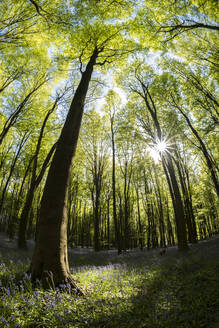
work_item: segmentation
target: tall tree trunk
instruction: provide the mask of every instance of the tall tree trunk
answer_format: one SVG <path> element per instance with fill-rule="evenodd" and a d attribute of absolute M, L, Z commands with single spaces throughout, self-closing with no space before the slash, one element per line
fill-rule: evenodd
<path fill-rule="evenodd" d="M 154 167 L 154 175 L 155 179 L 154 183 L 155 187 L 156 199 L 158 211 L 159 224 L 160 240 L 160 247 L 166 247 L 165 231 L 164 218 L 163 207 L 162 198 L 161 194 L 159 177 L 157 173 L 156 167 Z"/>
<path fill-rule="evenodd" d="M 16 165 L 18 159 L 21 151 L 29 136 L 28 134 L 28 137 L 26 133 L 25 133 L 20 142 L 20 143 L 17 148 L 15 152 L 9 172 L 9 174 L 3 189 L 2 192 L 0 202 L 0 213 L 1 213 L 3 206 L 4 201 L 6 192 L 8 188 L 10 182 Z"/>
<path fill-rule="evenodd" d="M 48 278 L 48 272 L 52 272 L 54 285 L 58 285 L 63 282 L 69 283 L 81 293 L 83 293 L 76 285 L 72 278 L 69 267 L 67 248 L 67 201 L 69 177 L 71 172 L 72 162 L 76 149 L 83 112 L 84 104 L 89 84 L 93 70 L 99 52 L 96 47 L 83 73 L 79 84 L 73 98 L 65 123 L 58 141 L 57 148 L 52 161 L 48 174 L 42 198 L 39 221 L 37 238 L 31 268 L 32 278 L 42 280 L 44 285 L 49 286 L 46 277 Z"/>
<path fill-rule="evenodd" d="M 175 216 L 176 226 L 178 245 L 178 249 L 180 250 L 184 250 L 188 249 L 187 239 L 186 228 L 185 216 L 183 204 L 180 192 L 173 165 L 171 156 L 168 153 L 167 156 L 163 161 L 164 165 L 167 169 L 167 172 L 165 169 L 165 174 L 169 176 L 168 182 L 170 190 L 172 190 L 171 195 L 174 211 Z"/>
<path fill-rule="evenodd" d="M 187 123 L 193 134 L 196 138 L 198 141 L 200 145 L 200 150 L 202 151 L 203 155 L 205 158 L 207 166 L 211 175 L 211 178 L 214 185 L 217 196 L 219 196 L 219 185 L 217 172 L 218 168 L 216 167 L 215 166 L 211 156 L 208 151 L 202 139 L 197 131 L 192 124 L 189 118 L 185 113 L 181 107 L 177 104 L 174 98 L 172 98 L 174 102 L 175 107 L 177 108 L 184 117 Z"/>
<path fill-rule="evenodd" d="M 18 248 L 25 249 L 27 248 L 26 239 L 26 233 L 28 221 L 29 212 L 31 208 L 34 196 L 34 194 L 45 173 L 47 166 L 54 151 L 56 146 L 56 143 L 53 145 L 46 158 L 43 164 L 40 172 L 37 178 L 37 172 L 38 158 L 40 150 L 43 137 L 44 130 L 49 117 L 55 109 L 59 98 L 57 97 L 51 109 L 48 111 L 46 116 L 41 127 L 34 156 L 33 159 L 33 165 L 31 179 L 30 187 L 27 193 L 27 194 L 24 206 L 21 214 L 19 227 L 18 240 Z"/>
<path fill-rule="evenodd" d="M 124 250 L 126 250 L 129 248 L 130 244 L 130 235 L 129 218 L 129 194 L 128 183 L 127 178 L 128 180 L 127 171 L 127 166 L 128 164 L 126 160 L 125 164 L 125 168 L 124 179 L 125 179 L 124 184 Z"/>
<path fill-rule="evenodd" d="M 107 248 L 109 251 L 110 247 L 110 195 L 107 199 Z"/>
<path fill-rule="evenodd" d="M 181 187 L 183 197 L 185 213 L 186 222 L 188 234 L 188 239 L 190 243 L 196 243 L 197 241 L 197 235 L 196 230 L 194 213 L 193 211 L 191 199 L 191 194 L 189 194 L 189 187 L 186 185 L 189 183 L 189 179 L 187 182 L 188 175 L 185 174 L 186 169 L 185 168 L 185 163 L 183 163 L 182 159 L 178 151 L 176 149 L 175 154 L 175 160 L 174 160 L 178 171 L 179 179 Z M 187 172 L 188 174 L 188 169 Z"/>
<path fill-rule="evenodd" d="M 172 225 L 170 219 L 169 208 L 168 199 L 166 199 L 166 207 L 167 223 L 167 228 L 168 232 L 167 230 L 168 241 L 168 245 L 172 246 L 176 244 L 175 243 L 173 231 Z"/>
<path fill-rule="evenodd" d="M 144 189 L 145 193 L 144 195 L 146 199 L 146 200 L 143 204 L 145 212 L 147 215 L 148 220 L 147 233 L 147 250 L 150 250 L 151 244 L 151 222 L 152 214 L 151 205 L 150 192 L 149 187 L 147 183 L 146 174 L 145 169 L 143 170 L 144 178 Z"/>
<path fill-rule="evenodd" d="M 184 250 L 188 248 L 186 234 L 186 230 L 184 210 L 180 192 L 173 165 L 171 155 L 165 152 L 162 156 L 162 162 L 165 173 L 167 179 L 170 192 L 174 209 L 176 225 L 177 229 L 178 247 L 179 250 Z M 157 114 L 157 109 L 154 101 L 149 91 L 149 88 L 142 80 L 138 79 L 140 83 L 142 89 L 142 93 L 137 92 L 144 100 L 147 108 L 153 121 L 155 130 L 156 131 L 153 136 L 155 142 L 161 142 L 163 137 Z"/>
<path fill-rule="evenodd" d="M 100 196 L 99 187 L 97 184 L 95 187 L 95 194 L 94 211 L 94 249 L 96 252 L 100 251 L 100 221 L 99 204 L 99 198 Z"/>
<path fill-rule="evenodd" d="M 144 243 L 143 234 L 143 229 L 141 221 L 140 203 L 139 196 L 138 185 L 137 184 L 136 189 L 137 202 L 137 206 L 138 222 L 139 238 L 140 249 L 143 250 Z"/>
<path fill-rule="evenodd" d="M 27 248 L 26 239 L 26 233 L 28 221 L 29 214 L 32 204 L 34 198 L 34 194 L 45 173 L 47 166 L 54 151 L 56 146 L 56 143 L 53 145 L 46 158 L 42 166 L 41 172 L 40 172 L 38 178 L 37 175 L 38 158 L 41 147 L 41 145 L 45 128 L 50 115 L 52 114 L 56 107 L 59 99 L 59 95 L 55 101 L 52 107 L 47 113 L 43 121 L 37 143 L 36 148 L 33 159 L 33 165 L 31 179 L 30 187 L 27 193 L 26 199 L 24 205 L 21 215 L 20 220 L 18 238 L 18 248 L 25 249 Z"/>
<path fill-rule="evenodd" d="M 111 133 L 112 151 L 112 184 L 113 202 L 113 216 L 115 233 L 116 247 L 117 245 L 118 254 L 121 254 L 122 249 L 121 248 L 121 240 L 119 226 L 117 217 L 116 198 L 116 187 L 115 168 L 115 141 L 114 122 L 114 114 L 110 119 L 111 129 Z"/>
<path fill-rule="evenodd" d="M 56 147 L 56 142 L 51 148 L 42 166 L 40 173 L 37 178 L 36 178 L 35 174 L 32 175 L 30 187 L 27 193 L 24 206 L 21 214 L 19 226 L 18 239 L 18 248 L 22 249 L 26 249 L 27 248 L 26 239 L 26 233 L 28 221 L 29 213 L 31 209 L 32 204 L 34 197 L 35 192 L 41 181 L 43 177 L 51 157 Z"/>

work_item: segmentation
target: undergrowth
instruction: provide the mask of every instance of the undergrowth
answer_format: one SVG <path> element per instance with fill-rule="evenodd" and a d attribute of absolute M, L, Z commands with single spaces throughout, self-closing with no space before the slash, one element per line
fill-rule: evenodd
<path fill-rule="evenodd" d="M 25 273 L 29 265 L 29 260 L 25 258 L 25 252 L 18 261 L 16 253 L 2 255 L 0 267 L 0 327 L 17 327 L 32 328 L 43 327 L 48 328 L 56 327 L 77 328 L 81 327 L 142 328 L 219 328 L 219 259 L 213 255 L 193 252 L 168 258 L 163 262 L 158 255 L 153 257 L 153 261 L 148 260 L 144 253 L 138 253 L 120 257 L 110 258 L 111 263 L 105 263 L 107 258 L 102 266 L 103 254 L 95 254 L 95 265 L 90 264 L 93 254 L 89 257 L 77 256 L 77 267 L 72 267 L 72 274 L 82 288 L 86 290 L 86 296 L 82 297 L 72 294 L 69 285 L 61 285 L 54 290 L 44 291 L 39 284 L 37 288 L 32 286 L 30 276 Z"/>

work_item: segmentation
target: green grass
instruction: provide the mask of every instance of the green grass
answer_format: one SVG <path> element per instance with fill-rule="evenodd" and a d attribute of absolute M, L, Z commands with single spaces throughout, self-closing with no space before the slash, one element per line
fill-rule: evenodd
<path fill-rule="evenodd" d="M 117 256 L 114 252 L 86 253 L 69 253 L 73 276 L 81 287 L 86 290 L 86 297 L 76 296 L 70 293 L 68 286 L 62 286 L 54 291 L 43 291 L 39 285 L 38 289 L 33 289 L 28 275 L 22 277 L 29 264 L 26 252 L 18 256 L 15 252 L 2 254 L 0 277 L 1 283 L 0 306 L 0 327 L 46 327 L 73 327 L 77 328 L 82 327 L 157 328 L 219 328 L 219 263 L 218 240 L 195 246 L 187 253 L 179 253 L 174 249 L 168 250 L 167 255 L 160 257 L 158 251 L 131 252 L 123 256 Z"/>

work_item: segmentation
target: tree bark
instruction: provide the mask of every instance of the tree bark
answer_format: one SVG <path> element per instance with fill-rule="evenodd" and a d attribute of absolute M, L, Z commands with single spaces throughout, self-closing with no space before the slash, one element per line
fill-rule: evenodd
<path fill-rule="evenodd" d="M 189 189 L 187 185 L 188 181 L 187 180 L 188 174 L 186 177 L 185 170 L 185 163 L 183 163 L 182 159 L 178 151 L 179 150 L 175 150 L 175 159 L 174 161 L 176 165 L 178 171 L 179 179 L 181 187 L 183 197 L 185 213 L 186 222 L 188 234 L 188 241 L 191 243 L 196 243 L 197 241 L 197 234 L 196 229 L 195 220 L 191 199 L 191 194 L 189 194 Z"/>
<path fill-rule="evenodd" d="M 141 219 L 140 202 L 138 189 L 138 185 L 136 185 L 136 190 L 137 204 L 137 208 L 138 222 L 139 238 L 138 237 L 140 248 L 142 251 L 144 246 L 143 229 Z"/>
<path fill-rule="evenodd" d="M 200 145 L 200 148 L 205 158 L 207 166 L 210 172 L 213 184 L 214 184 L 215 190 L 217 194 L 218 197 L 219 195 L 219 185 L 218 181 L 217 172 L 215 168 L 214 163 L 212 160 L 210 155 L 202 139 L 197 131 L 192 124 L 189 118 L 185 113 L 182 108 L 178 105 L 173 97 L 172 97 L 174 104 L 174 106 L 178 109 L 185 119 L 194 136 L 195 136 L 198 141 Z"/>
<path fill-rule="evenodd" d="M 52 155 L 53 154 L 56 147 L 56 143 L 53 145 L 46 158 L 43 164 L 40 172 L 37 178 L 37 174 L 38 158 L 41 147 L 41 145 L 45 128 L 50 115 L 52 114 L 56 107 L 57 105 L 58 99 L 57 97 L 52 107 L 47 113 L 41 127 L 33 160 L 33 165 L 31 178 L 30 187 L 27 193 L 23 209 L 21 214 L 19 226 L 18 241 L 18 248 L 22 249 L 26 249 L 27 248 L 26 237 L 26 233 L 28 221 L 29 214 L 32 204 L 34 197 L 35 192 L 44 175 L 49 162 Z"/>
<path fill-rule="evenodd" d="M 110 118 L 111 133 L 112 153 L 112 184 L 113 204 L 113 216 L 115 232 L 115 236 L 116 244 L 118 252 L 118 256 L 122 252 L 121 245 L 121 239 L 120 234 L 118 221 L 117 217 L 116 198 L 116 183 L 115 170 L 116 172 L 115 165 L 115 151 L 116 153 L 115 146 L 115 141 L 114 122 L 114 116 L 113 114 Z"/>
<path fill-rule="evenodd" d="M 175 218 L 177 230 L 178 246 L 178 250 L 186 250 L 188 247 L 187 242 L 185 218 L 184 210 L 180 192 L 173 165 L 171 155 L 167 153 L 163 153 L 165 154 L 161 154 L 162 158 L 162 164 L 164 169 L 168 184 L 171 196 L 174 209 Z M 162 141 L 162 133 L 157 114 L 157 109 L 154 101 L 149 91 L 149 87 L 139 78 L 138 79 L 141 86 L 142 92 L 135 90 L 134 91 L 140 95 L 144 100 L 147 108 L 153 121 L 156 133 L 153 137 L 155 142 Z"/>
<path fill-rule="evenodd" d="M 179 188 L 174 169 L 171 156 L 168 153 L 167 156 L 165 160 L 163 160 L 164 165 L 167 169 L 165 173 L 167 177 L 167 171 L 169 175 L 169 179 L 167 178 L 170 190 L 172 190 L 171 195 L 174 210 L 176 225 L 177 236 L 178 242 L 178 249 L 180 250 L 184 250 L 188 249 L 187 239 L 186 228 L 185 216 L 183 204 Z"/>
<path fill-rule="evenodd" d="M 31 268 L 32 278 L 41 280 L 44 286 L 48 287 L 48 272 L 52 272 L 52 279 L 55 286 L 61 283 L 70 283 L 79 293 L 83 293 L 73 280 L 70 272 L 68 260 L 67 245 L 67 201 L 69 177 L 71 172 L 72 162 L 76 149 L 83 112 L 85 99 L 93 70 L 98 54 L 96 47 L 83 73 L 79 84 L 73 98 L 65 123 L 58 141 L 57 148 L 52 161 L 48 174 L 41 202 L 40 214 L 35 248 Z"/>
<path fill-rule="evenodd" d="M 6 193 L 7 190 L 13 174 L 15 167 L 21 151 L 24 145 L 29 137 L 29 134 L 27 137 L 27 133 L 25 133 L 21 140 L 21 141 L 18 146 L 15 152 L 9 172 L 9 174 L 3 189 L 2 192 L 0 202 L 0 213 L 1 213 L 3 206 Z"/>

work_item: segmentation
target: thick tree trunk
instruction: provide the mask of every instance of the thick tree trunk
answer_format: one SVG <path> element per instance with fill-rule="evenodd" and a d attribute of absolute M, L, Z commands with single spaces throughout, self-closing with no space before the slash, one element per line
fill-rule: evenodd
<path fill-rule="evenodd" d="M 82 74 L 81 80 L 78 86 L 72 101 L 65 123 L 58 141 L 58 145 L 49 170 L 42 198 L 36 243 L 34 254 L 32 260 L 31 271 L 33 279 L 40 279 L 45 286 L 49 286 L 46 278 L 48 278 L 48 272 L 52 272 L 53 282 L 56 286 L 62 283 L 69 283 L 77 289 L 81 293 L 83 293 L 75 284 L 71 276 L 68 262 L 67 243 L 67 204 L 68 186 L 72 163 L 77 144 L 79 133 L 83 112 L 84 103 L 93 70 L 99 51 L 95 49 L 87 65 L 85 70 Z"/>

